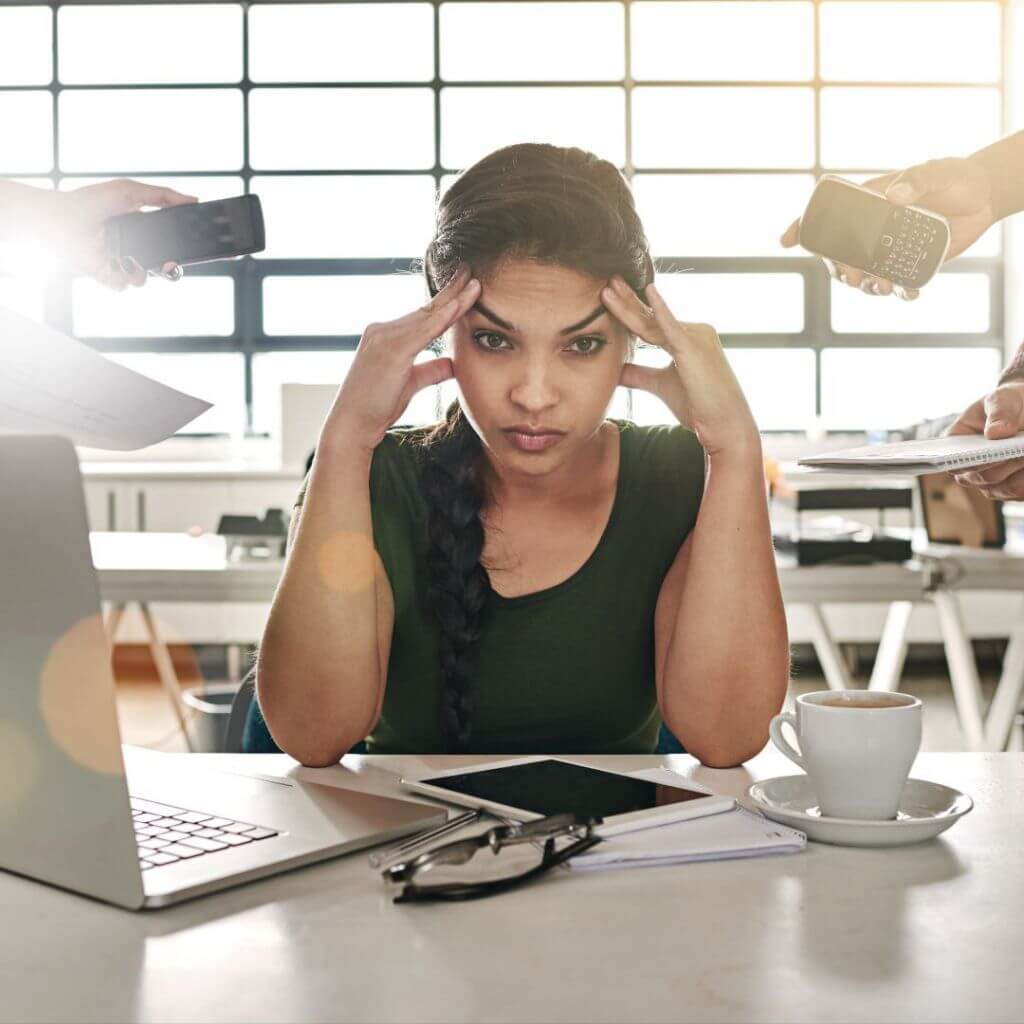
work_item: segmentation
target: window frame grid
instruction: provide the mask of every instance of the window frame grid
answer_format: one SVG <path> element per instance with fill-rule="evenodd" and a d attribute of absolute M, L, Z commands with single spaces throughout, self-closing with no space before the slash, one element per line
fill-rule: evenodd
<path fill-rule="evenodd" d="M 61 0 L 15 0 L 14 6 L 48 6 L 51 12 L 52 79 L 48 85 L 0 86 L 0 92 L 50 91 L 53 108 L 53 167 L 48 174 L 18 175 L 24 180 L 50 181 L 55 189 L 63 181 L 101 177 L 240 177 L 247 195 L 254 176 L 432 176 L 436 201 L 442 178 L 462 170 L 441 165 L 441 90 L 465 88 L 576 88 L 621 86 L 625 92 L 625 163 L 619 168 L 631 183 L 635 175 L 744 174 L 865 175 L 885 172 L 872 167 L 824 168 L 821 163 L 821 90 L 828 85 L 857 88 L 999 89 L 1001 135 L 1007 132 L 1008 9 L 1005 0 L 1000 0 L 1000 64 L 997 82 L 834 82 L 820 78 L 820 0 L 813 0 L 813 78 L 794 81 L 734 80 L 634 80 L 631 61 L 632 0 L 614 0 L 624 8 L 624 76 L 622 80 L 445 81 L 440 75 L 440 4 L 479 3 L 483 0 L 418 0 L 433 6 L 433 78 L 429 81 L 253 82 L 249 76 L 249 10 L 264 4 L 280 4 L 281 0 L 250 0 L 242 6 L 242 78 L 236 82 L 89 84 L 66 85 L 59 80 L 58 8 Z M 243 164 L 232 171 L 161 171 L 124 169 L 63 173 L 60 168 L 60 94 L 65 91 L 150 89 L 238 89 L 243 95 Z M 432 88 L 434 103 L 434 158 L 432 166 L 415 169 L 307 169 L 253 170 L 250 161 L 250 96 L 253 89 L 410 88 Z M 632 161 L 632 93 L 635 87 L 673 87 L 813 88 L 814 164 L 810 167 L 777 168 L 635 167 Z M 980 333 L 838 333 L 831 328 L 831 281 L 816 257 L 700 257 L 658 256 L 654 264 L 659 273 L 687 270 L 697 273 L 795 273 L 804 278 L 804 329 L 797 333 L 720 333 L 726 348 L 805 348 L 815 352 L 815 411 L 822 414 L 822 351 L 829 348 L 870 347 L 995 348 L 1003 358 L 1005 320 L 1004 311 L 1005 227 L 1000 223 L 1001 247 L 998 257 L 961 257 L 942 273 L 984 274 L 989 280 L 989 329 Z M 188 268 L 189 276 L 228 276 L 234 280 L 234 333 L 226 336 L 163 337 L 147 339 L 88 337 L 81 339 L 102 352 L 208 353 L 235 352 L 243 355 L 247 436 L 253 421 L 253 356 L 279 351 L 352 351 L 358 345 L 360 335 L 268 336 L 263 330 L 262 279 L 275 276 L 372 275 L 413 271 L 416 258 L 270 259 L 249 256 Z M 72 334 L 71 276 L 49 278 L 44 297 L 45 320 L 56 328 Z M 84 0 L 74 6 L 139 6 L 139 0 Z M 303 0 L 313 4 L 401 3 L 409 0 Z M 195 0 L 159 0 L 159 5 L 172 6 Z M 628 414 L 632 415 L 632 395 L 629 391 Z M 593 0 L 559 0 L 566 4 Z"/>

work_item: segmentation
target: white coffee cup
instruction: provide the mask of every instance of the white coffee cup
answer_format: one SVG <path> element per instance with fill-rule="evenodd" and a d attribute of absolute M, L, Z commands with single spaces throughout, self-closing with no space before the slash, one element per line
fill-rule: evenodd
<path fill-rule="evenodd" d="M 770 722 L 770 737 L 781 752 L 806 771 L 823 815 L 830 817 L 878 820 L 895 819 L 908 774 L 921 744 L 922 701 L 909 694 L 856 690 L 829 690 L 800 695 L 796 700 L 796 714 L 778 713 Z M 781 733 L 785 723 L 792 725 L 800 750 L 794 749 Z M 883 701 L 888 705 L 883 707 L 870 706 Z"/>

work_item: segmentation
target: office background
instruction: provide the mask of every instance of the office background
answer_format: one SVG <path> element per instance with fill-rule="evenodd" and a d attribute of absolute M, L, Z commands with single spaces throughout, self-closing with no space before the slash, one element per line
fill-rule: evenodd
<path fill-rule="evenodd" d="M 89 280 L 46 274 L 46 252 L 26 261 L 0 249 L 0 302 L 73 334 L 127 365 L 216 403 L 177 438 L 129 457 L 83 451 L 90 522 L 96 530 L 214 530 L 222 512 L 257 513 L 274 504 L 288 508 L 299 484 L 296 469 L 267 469 L 280 454 L 280 386 L 287 381 L 338 386 L 365 324 L 399 316 L 423 302 L 425 290 L 415 265 L 431 235 L 434 202 L 458 171 L 500 145 L 531 139 L 583 146 L 617 164 L 630 181 L 657 260 L 659 284 L 680 318 L 715 324 L 765 434 L 765 452 L 789 459 L 827 431 L 836 446 L 959 410 L 990 388 L 1006 355 L 1024 335 L 1024 246 L 1017 223 L 999 226 L 937 276 L 917 302 L 872 298 L 830 281 L 819 261 L 777 242 L 823 172 L 860 179 L 939 155 L 965 155 L 1024 125 L 1024 84 L 1015 55 L 1024 51 L 1021 5 L 1009 0 L 593 0 L 397 2 L 6 4 L 0 5 L 0 176 L 61 190 L 121 175 L 157 182 L 210 199 L 251 192 L 261 195 L 267 219 L 267 250 L 256 256 L 189 269 L 184 280 L 115 294 Z M 176 653 L 256 640 L 266 610 L 222 604 L 155 608 Z M 964 611 L 974 637 L 1005 638 L 1020 598 L 973 596 Z M 841 605 L 832 610 L 831 628 L 848 647 L 877 642 L 885 609 Z M 610 414 L 648 423 L 672 420 L 653 395 L 619 389 Z M 451 381 L 416 396 L 401 422 L 429 423 L 454 396 Z M 927 607 L 915 615 L 910 640 L 936 643 L 938 629 Z M 129 614 L 121 640 L 146 638 Z M 809 635 L 798 614 L 790 623 L 794 642 Z M 648 347 L 637 358 L 657 365 L 665 356 Z"/>

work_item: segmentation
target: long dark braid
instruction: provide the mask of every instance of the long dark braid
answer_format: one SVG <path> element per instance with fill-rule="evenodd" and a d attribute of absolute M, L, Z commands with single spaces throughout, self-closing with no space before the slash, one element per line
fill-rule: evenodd
<path fill-rule="evenodd" d="M 425 440 L 430 456 L 424 467 L 421 482 L 430 506 L 427 600 L 440 626 L 439 648 L 443 682 L 441 698 L 442 725 L 448 751 L 466 750 L 472 724 L 473 696 L 472 684 L 476 668 L 476 644 L 483 630 L 491 587 L 489 577 L 480 561 L 485 539 L 480 515 L 485 493 L 478 476 L 481 447 L 479 438 L 463 414 L 457 401 L 448 408 L 445 419 Z"/>
<path fill-rule="evenodd" d="M 466 262 L 481 279 L 505 257 L 532 259 L 577 270 L 602 281 L 618 273 L 639 292 L 654 276 L 648 244 L 627 182 L 613 164 L 581 149 L 526 142 L 495 151 L 462 173 L 438 203 L 435 233 L 422 265 L 430 294 L 435 295 L 451 279 L 461 262 Z M 425 452 L 421 481 L 429 506 L 427 600 L 438 624 L 442 679 L 441 724 L 448 751 L 467 751 L 472 727 L 477 643 L 486 624 L 492 586 L 481 560 L 485 538 L 481 515 L 486 496 L 481 473 L 482 443 L 457 401 L 448 408 L 445 419 L 422 438 Z"/>

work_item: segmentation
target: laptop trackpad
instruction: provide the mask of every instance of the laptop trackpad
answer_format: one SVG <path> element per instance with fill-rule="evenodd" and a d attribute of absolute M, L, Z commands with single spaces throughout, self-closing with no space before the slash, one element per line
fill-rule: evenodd
<path fill-rule="evenodd" d="M 184 756 L 124 747 L 130 794 L 138 797 L 321 840 L 353 838 L 357 836 L 444 822 L 447 812 L 442 808 L 400 799 L 286 778 L 255 777 L 204 766 L 188 766 Z"/>

